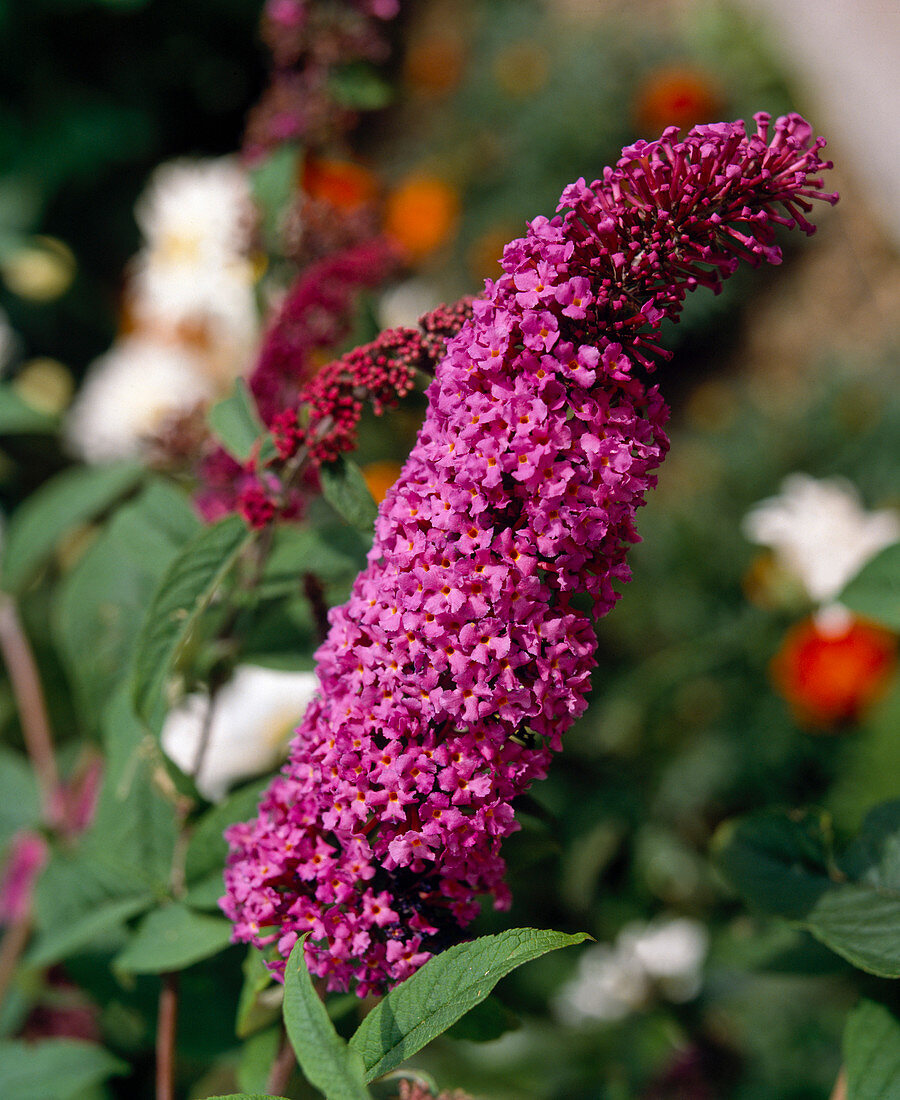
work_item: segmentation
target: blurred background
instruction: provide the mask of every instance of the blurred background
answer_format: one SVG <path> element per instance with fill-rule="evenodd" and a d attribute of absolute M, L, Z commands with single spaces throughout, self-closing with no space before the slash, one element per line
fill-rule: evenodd
<path fill-rule="evenodd" d="M 357 215 L 394 244 L 403 259 L 356 296 L 346 332 L 328 353 L 480 288 L 528 217 L 551 212 L 565 183 L 599 176 L 624 145 L 670 126 L 798 110 L 828 139 L 840 204 L 815 211 L 820 230 L 810 242 L 787 240 L 781 269 L 738 272 L 718 298 L 693 297 L 665 340 L 675 354 L 657 373 L 673 411 L 671 453 L 640 522 L 625 599 L 598 628 L 601 648 L 592 704 L 551 773 L 519 811 L 524 829 L 509 842 L 513 913 L 484 916 L 481 931 L 525 924 L 591 932 L 599 945 L 551 956 L 506 979 L 480 1024 L 496 1041 L 441 1040 L 417 1061 L 442 1084 L 488 1100 L 827 1100 L 841 1064 L 840 1032 L 859 977 L 808 936 L 748 910 L 709 862 L 710 839 L 724 820 L 763 805 L 826 807 L 839 837 L 850 835 L 873 803 L 898 794 L 900 701 L 894 634 L 824 614 L 863 562 L 900 535 L 900 393 L 896 350 L 900 313 L 897 10 L 885 4 L 759 0 L 426 0 L 407 4 L 379 31 L 384 47 L 343 68 L 334 98 L 347 117 L 301 132 L 307 153 L 289 169 L 307 205 L 283 218 L 276 243 L 258 223 L 239 247 L 245 289 L 259 316 L 239 331 L 251 351 L 223 366 L 207 314 L 200 334 L 179 319 L 174 336 L 142 301 L 155 257 L 164 253 L 176 280 L 198 278 L 181 265 L 185 236 L 165 212 L 166 177 L 153 173 L 172 160 L 227 162 L 250 173 L 297 135 L 277 126 L 290 112 L 272 91 L 279 50 L 291 52 L 270 2 L 262 41 L 259 0 L 7 0 L 0 8 L 0 504 L 10 514 L 52 474 L 92 455 L 70 412 L 94 363 L 138 336 L 216 363 L 190 401 L 223 395 L 235 375 L 252 373 L 256 342 L 296 274 L 330 253 L 322 225 L 354 226 Z M 67 967 L 97 1036 L 138 1067 L 152 1048 L 152 1008 L 143 989 L 117 988 L 81 958 Z M 72 703 L 64 642 L 48 611 L 52 587 L 33 585 L 23 605 L 65 748 L 92 734 Z M 395 413 L 363 421 L 358 459 L 377 498 L 395 477 L 422 415 L 422 395 L 412 395 Z M 188 1041 L 195 1097 L 228 1090 L 235 1045 L 229 1019 Z M 236 999 L 233 953 L 194 967 L 187 1003 Z M 809 580 L 825 544 L 854 562 L 826 592 Z M 0 731 L 9 752 L 22 749 L 12 693 L 0 683 Z M 745 519 L 757 503 L 779 495 L 789 531 Z M 138 1070 L 83 1096 L 150 1095 Z M 55 560 L 48 583 L 64 583 L 84 549 L 75 539 Z M 157 466 L 189 485 L 197 471 L 174 446 Z M 5 1019 L 7 1036 L 34 1026 L 35 1003 Z M 872 513 L 887 514 L 885 537 L 867 542 Z M 255 196 L 272 183 L 256 173 Z"/>

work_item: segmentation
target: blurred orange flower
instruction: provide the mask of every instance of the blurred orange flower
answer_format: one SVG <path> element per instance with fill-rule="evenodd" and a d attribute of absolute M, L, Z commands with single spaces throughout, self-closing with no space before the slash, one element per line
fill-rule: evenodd
<path fill-rule="evenodd" d="M 370 170 L 355 162 L 308 155 L 304 161 L 302 183 L 303 189 L 310 198 L 323 201 L 340 210 L 351 212 L 373 203 L 377 197 L 379 189 L 377 177 Z"/>
<path fill-rule="evenodd" d="M 682 129 L 687 129 L 698 123 L 712 120 L 720 111 L 722 106 L 721 97 L 709 75 L 701 70 L 679 66 L 673 66 L 654 70 L 638 88 L 633 110 L 636 127 L 647 136 L 654 136 L 668 125 L 675 125 Z"/>
<path fill-rule="evenodd" d="M 388 196 L 385 212 L 385 232 L 403 248 L 413 260 L 421 259 L 450 240 L 455 231 L 460 209 L 458 192 L 449 184 L 437 177 L 418 175 L 409 178 Z"/>
<path fill-rule="evenodd" d="M 883 695 L 896 668 L 897 656 L 897 639 L 895 635 L 873 624 L 848 615 L 847 622 L 834 630 L 821 628 L 814 618 L 805 619 L 790 629 L 769 668 L 776 687 L 789 704 L 795 717 L 801 724 L 827 730 L 858 720 L 869 706 Z"/>
<path fill-rule="evenodd" d="M 387 460 L 371 462 L 365 466 L 362 471 L 366 484 L 375 501 L 380 504 L 389 489 L 399 478 L 402 468 L 399 463 Z"/>
<path fill-rule="evenodd" d="M 404 67 L 405 77 L 410 86 L 419 93 L 436 98 L 447 94 L 459 84 L 465 62 L 465 49 L 463 37 L 456 32 L 443 31 L 429 35 L 411 43 L 407 52 Z"/>

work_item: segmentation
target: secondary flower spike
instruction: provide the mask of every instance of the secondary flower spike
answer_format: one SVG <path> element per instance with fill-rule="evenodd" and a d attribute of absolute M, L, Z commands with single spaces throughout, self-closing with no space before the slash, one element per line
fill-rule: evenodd
<path fill-rule="evenodd" d="M 308 966 L 333 989 L 384 991 L 455 939 L 478 912 L 477 894 L 491 894 L 497 907 L 509 904 L 500 842 L 516 828 L 511 801 L 544 773 L 565 731 L 585 708 L 596 644 L 591 618 L 607 613 L 617 598 L 612 582 L 629 578 L 625 552 L 638 539 L 632 520 L 669 445 L 662 428 L 668 412 L 657 390 L 635 376 L 635 366 L 651 367 L 661 321 L 678 316 L 686 292 L 701 284 L 716 289 L 741 260 L 779 262 L 774 225 L 813 230 L 805 215 L 821 192 L 822 144 L 798 115 L 771 120 L 759 114 L 756 133 L 748 136 L 742 123 L 698 126 L 679 142 L 676 128 L 624 150 L 618 165 L 589 187 L 583 179 L 565 189 L 556 218 L 537 217 L 504 251 L 503 274 L 474 305 L 474 315 L 449 342 L 429 392 L 429 412 L 401 476 L 380 507 L 373 550 L 347 604 L 330 612 L 331 631 L 317 655 L 320 689 L 296 734 L 289 762 L 265 794 L 256 821 L 231 827 L 224 910 L 235 923 L 235 939 L 275 946 L 282 960 L 304 931 Z"/>

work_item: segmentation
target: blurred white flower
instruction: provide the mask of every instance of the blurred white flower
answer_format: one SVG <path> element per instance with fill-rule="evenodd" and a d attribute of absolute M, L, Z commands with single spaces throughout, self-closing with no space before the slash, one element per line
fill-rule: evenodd
<path fill-rule="evenodd" d="M 866 511 L 854 486 L 843 478 L 817 479 L 801 472 L 783 479 L 780 494 L 760 502 L 745 517 L 742 525 L 745 536 L 751 541 L 772 548 L 778 565 L 797 576 L 814 602 L 826 605 L 834 600 L 848 582 L 877 553 L 900 538 L 900 514 L 892 510 Z"/>
<path fill-rule="evenodd" d="M 644 1007 L 657 995 L 676 1002 L 687 1001 L 698 994 L 702 981 L 702 969 L 708 949 L 708 935 L 704 926 L 687 918 L 657 920 L 650 924 L 639 922 L 629 924 L 621 930 L 614 945 L 598 944 L 587 949 L 581 956 L 576 974 L 563 986 L 554 1002 L 555 1013 L 565 1023 L 578 1024 L 591 1020 L 615 1022 Z"/>
<path fill-rule="evenodd" d="M 197 356 L 179 346 L 154 341 L 145 337 L 133 336 L 121 341 L 92 363 L 68 416 L 65 431 L 66 439 L 74 453 L 92 464 L 140 454 L 146 440 L 159 430 L 172 415 L 188 412 L 200 403 L 207 403 L 216 394 L 212 382 L 205 376 Z"/>
<path fill-rule="evenodd" d="M 219 351 L 231 353 L 227 364 L 215 363 L 217 371 L 233 375 L 247 371 L 258 328 L 258 315 L 254 292 L 255 272 L 249 252 L 255 215 L 247 175 L 234 157 L 195 161 L 172 161 L 157 168 L 134 211 L 146 243 L 133 262 L 129 303 L 139 324 L 175 330 L 186 328 Z"/>
<path fill-rule="evenodd" d="M 378 304 L 378 317 L 382 328 L 417 327 L 419 318 L 426 313 L 431 311 L 441 304 L 440 292 L 437 286 L 427 280 L 419 278 L 412 278 L 401 283 L 385 292 L 381 297 Z"/>
<path fill-rule="evenodd" d="M 232 678 L 215 696 L 207 743 L 195 782 L 200 793 L 210 801 L 220 801 L 236 781 L 266 772 L 283 758 L 291 735 L 317 689 L 317 678 L 313 672 L 289 672 L 245 665 L 237 668 Z M 162 748 L 183 771 L 190 773 L 195 767 L 209 707 L 209 698 L 201 693 L 187 697 L 167 718 L 161 734 Z"/>

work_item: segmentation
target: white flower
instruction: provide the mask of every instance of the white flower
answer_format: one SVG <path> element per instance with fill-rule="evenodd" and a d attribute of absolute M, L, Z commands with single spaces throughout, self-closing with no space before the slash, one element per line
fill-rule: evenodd
<path fill-rule="evenodd" d="M 195 782 L 200 793 L 211 801 L 220 801 L 236 781 L 266 772 L 275 766 L 284 756 L 288 741 L 319 685 L 313 672 L 287 672 L 246 665 L 237 668 L 233 677 L 215 696 L 207 743 Z M 160 737 L 164 751 L 184 772 L 191 773 L 195 768 L 209 706 L 209 699 L 200 693 L 188 696 L 167 718 Z"/>
<path fill-rule="evenodd" d="M 386 329 L 405 327 L 416 328 L 420 317 L 436 308 L 441 302 L 440 290 L 433 284 L 421 278 L 413 278 L 399 284 L 382 294 L 378 306 L 378 315 L 381 326 Z"/>
<path fill-rule="evenodd" d="M 197 329 L 205 339 L 232 350 L 231 375 L 246 372 L 258 329 L 258 315 L 254 293 L 254 267 L 249 255 L 254 214 L 247 175 L 233 157 L 199 161 L 175 161 L 159 166 L 136 206 L 135 215 L 146 242 L 134 260 L 130 288 L 130 308 L 143 326 Z"/>
<path fill-rule="evenodd" d="M 614 1022 L 647 1005 L 656 993 L 676 1002 L 687 1001 L 698 994 L 702 981 L 702 970 L 708 947 L 708 935 L 704 926 L 688 918 L 661 919 L 650 924 L 635 922 L 622 929 L 613 945 L 599 944 L 588 949 L 581 955 L 576 975 L 563 986 L 554 1003 L 555 1012 L 565 1023 L 576 1024 L 591 1020 Z"/>
<path fill-rule="evenodd" d="M 88 462 L 97 463 L 140 454 L 147 437 L 153 436 L 173 414 L 187 412 L 200 403 L 207 403 L 216 393 L 213 384 L 205 375 L 197 356 L 180 347 L 135 336 L 122 340 L 92 364 L 69 414 L 65 434 L 71 449 Z"/>
<path fill-rule="evenodd" d="M 833 601 L 845 586 L 874 555 L 900 538 L 900 514 L 891 510 L 866 512 L 854 485 L 842 479 L 817 479 L 799 472 L 783 479 L 780 495 L 761 501 L 744 517 L 743 530 L 748 540 L 772 548 L 779 565 L 798 576 L 813 602 L 824 604 Z"/>

